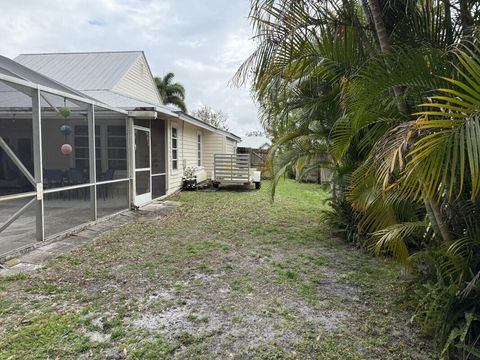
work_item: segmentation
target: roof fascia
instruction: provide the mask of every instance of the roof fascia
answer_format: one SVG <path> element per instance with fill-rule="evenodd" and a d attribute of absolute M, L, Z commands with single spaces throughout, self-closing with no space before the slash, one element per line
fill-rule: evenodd
<path fill-rule="evenodd" d="M 179 119 L 185 121 L 194 125 L 205 129 L 219 134 L 225 135 L 225 136 L 238 142 L 242 139 L 241 138 L 234 134 L 224 130 L 215 127 L 202 121 L 202 120 L 196 118 L 188 114 L 184 113 L 180 111 L 177 111 L 176 113 Z"/>

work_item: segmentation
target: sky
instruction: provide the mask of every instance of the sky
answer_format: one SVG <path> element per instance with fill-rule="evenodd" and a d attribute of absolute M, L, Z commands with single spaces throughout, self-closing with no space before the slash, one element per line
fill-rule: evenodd
<path fill-rule="evenodd" d="M 153 74 L 162 75 L 168 72 L 175 72 L 175 79 L 186 87 L 186 106 L 191 112 L 204 104 L 229 114 L 229 129 L 242 137 L 248 131 L 261 129 L 256 108 L 247 88 L 234 88 L 230 81 L 241 63 L 249 56 L 254 47 L 248 17 L 249 0 L 17 0 L 0 0 L 0 31 L 2 38 L 0 45 L 0 54 L 12 58 L 22 53 L 144 50 Z"/>

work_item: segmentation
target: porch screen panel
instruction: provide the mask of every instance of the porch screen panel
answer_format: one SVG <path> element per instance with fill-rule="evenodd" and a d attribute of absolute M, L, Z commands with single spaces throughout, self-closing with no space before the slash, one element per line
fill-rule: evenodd
<path fill-rule="evenodd" d="M 166 126 L 164 120 L 156 120 L 151 122 L 152 149 L 151 147 L 152 159 L 152 174 L 165 174 L 166 168 Z"/>
<path fill-rule="evenodd" d="M 102 217 L 110 215 L 129 208 L 129 181 L 123 181 L 98 185 L 97 186 L 97 211 L 98 217 Z"/>
<path fill-rule="evenodd" d="M 128 179 L 127 158 L 127 142 L 126 119 L 122 118 L 115 119 L 103 118 L 100 112 L 97 112 L 95 117 L 96 129 L 96 152 L 97 172 L 96 174 L 97 180 L 102 182 L 120 179 Z"/>
<path fill-rule="evenodd" d="M 157 198 L 162 196 L 166 194 L 166 175 L 158 175 L 156 176 L 152 176 L 152 198 Z"/>
<path fill-rule="evenodd" d="M 27 207 L 26 211 L 4 230 L 0 234 L 0 255 L 5 254 L 11 251 L 36 243 L 36 209 L 34 205 Z M 28 204 L 33 198 L 27 198 L 4 201 L 0 201 L 0 227 L 14 214 Z"/>
<path fill-rule="evenodd" d="M 42 138 L 43 160 L 43 180 L 45 189 L 51 189 L 85 184 L 90 182 L 89 169 L 89 132 L 86 111 L 86 106 L 81 106 L 72 103 L 58 96 L 44 93 L 44 97 L 49 101 L 42 105 Z M 52 106 L 56 106 L 55 110 Z"/>
<path fill-rule="evenodd" d="M 151 192 L 150 191 L 150 172 L 148 171 L 137 171 L 136 174 L 136 181 L 135 185 L 136 189 L 136 195 L 140 195 Z"/>
<path fill-rule="evenodd" d="M 166 191 L 166 122 L 163 120 L 156 120 L 151 122 L 152 150 L 152 198 L 157 198 L 165 195 Z"/>
<path fill-rule="evenodd" d="M 13 113 L 4 118 L 0 118 L 0 137 L 8 148 L 20 162 L 27 171 L 34 177 L 33 150 L 33 139 L 32 120 L 30 116 L 20 115 Z M 27 178 L 20 169 L 17 163 L 13 160 L 11 155 L 0 145 L 0 196 L 36 191 L 33 185 Z"/>
<path fill-rule="evenodd" d="M 62 191 L 46 194 L 44 196 L 45 231 L 46 238 L 47 237 L 58 234 L 91 221 L 90 187 L 77 188 L 79 189 Z"/>
<path fill-rule="evenodd" d="M 10 83 L 4 81 L 0 81 L 0 107 L 2 111 L 0 115 L 0 137 L 9 149 L 5 151 L 0 145 L 0 196 L 9 195 L 35 191 L 34 187 L 20 169 L 17 164 L 8 153 L 13 152 L 15 156 L 23 165 L 34 178 L 33 151 L 33 138 L 32 105 L 31 90 L 25 87 L 18 85 L 12 87 Z"/>
<path fill-rule="evenodd" d="M 14 250 L 34 244 L 36 240 L 36 198 L 33 193 L 36 189 L 32 182 L 34 177 L 33 148 L 33 133 L 31 89 L 19 85 L 11 86 L 9 82 L 0 81 L 0 131 L 0 255 L 6 254 Z"/>

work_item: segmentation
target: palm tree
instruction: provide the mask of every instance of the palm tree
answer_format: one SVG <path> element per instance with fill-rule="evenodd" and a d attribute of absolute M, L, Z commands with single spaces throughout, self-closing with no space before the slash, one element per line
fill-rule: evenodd
<path fill-rule="evenodd" d="M 173 83 L 174 73 L 170 72 L 161 78 L 159 77 L 155 77 L 155 83 L 157 87 L 164 105 L 168 105 L 170 104 L 178 107 L 181 111 L 186 112 L 187 110 L 185 102 L 185 90 L 184 86 L 179 83 Z"/>
<path fill-rule="evenodd" d="M 394 256 L 417 275 L 418 316 L 434 334 L 443 356 L 456 349 L 480 357 L 480 259 L 480 124 L 480 64 L 477 32 L 471 26 L 480 22 L 479 3 L 460 0 L 435 0 L 426 2 L 413 0 L 351 0 L 326 2 L 310 0 L 252 0 L 251 17 L 258 47 L 238 70 L 235 79 L 239 84 L 249 78 L 260 107 L 265 129 L 274 139 L 270 159 L 275 181 L 293 166 L 298 173 L 321 154 L 335 172 L 333 211 L 335 220 L 355 243 L 364 245 L 378 255 Z M 425 112 L 412 115 L 425 102 Z M 462 52 L 450 52 L 452 48 L 463 48 Z"/>

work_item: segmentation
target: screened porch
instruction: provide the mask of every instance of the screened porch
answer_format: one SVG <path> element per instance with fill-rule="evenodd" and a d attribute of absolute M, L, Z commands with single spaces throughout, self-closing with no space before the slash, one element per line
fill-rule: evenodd
<path fill-rule="evenodd" d="M 72 229 L 84 224 L 129 208 L 130 200 L 130 180 L 128 160 L 128 142 L 127 112 L 106 107 L 74 93 L 42 86 L 4 73 L 0 79 L 0 254 L 5 254 Z"/>

